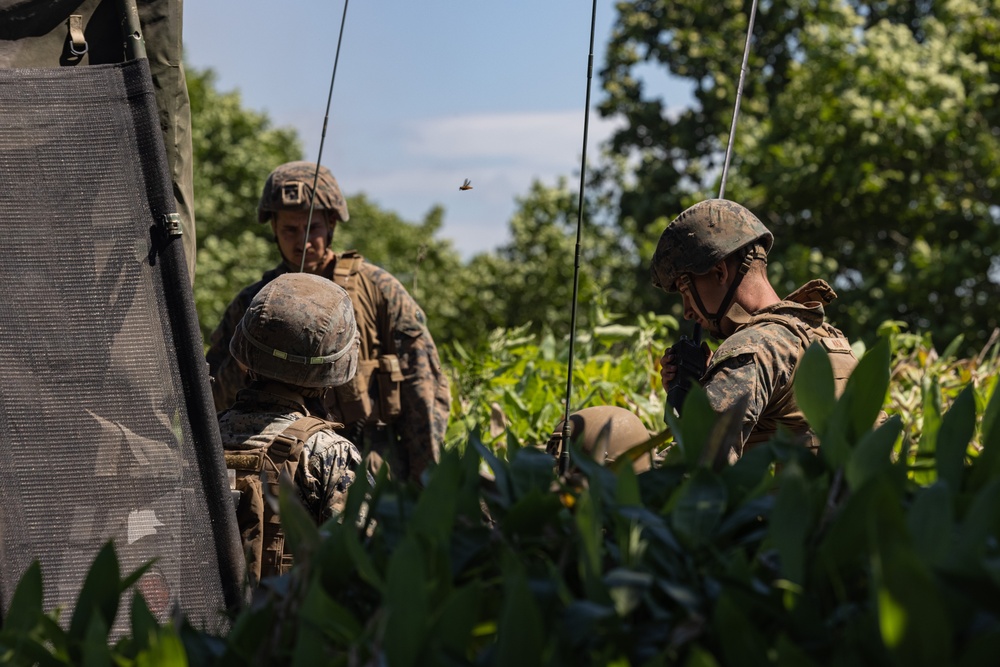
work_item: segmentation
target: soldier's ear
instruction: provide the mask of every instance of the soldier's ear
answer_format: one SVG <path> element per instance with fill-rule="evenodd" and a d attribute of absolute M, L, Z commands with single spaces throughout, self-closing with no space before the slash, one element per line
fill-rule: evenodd
<path fill-rule="evenodd" d="M 712 267 L 708 273 L 709 277 L 718 284 L 722 285 L 727 283 L 732 273 L 731 267 L 729 265 L 727 260 L 722 260 Z"/>

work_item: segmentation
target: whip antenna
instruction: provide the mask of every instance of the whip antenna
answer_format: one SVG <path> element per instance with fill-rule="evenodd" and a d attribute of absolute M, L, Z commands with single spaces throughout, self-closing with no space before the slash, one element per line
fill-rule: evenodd
<path fill-rule="evenodd" d="M 332 96 L 341 46 L 349 0 L 345 0 L 335 55 L 335 60 L 330 83 L 317 159 L 310 198 L 310 203 L 304 239 L 302 255 L 299 272 L 304 272 L 306 249 L 310 235 L 311 225 L 315 204 L 315 196 L 324 144 L 326 136 Z"/>
<path fill-rule="evenodd" d="M 720 183 L 718 199 L 724 198 L 727 177 L 733 150 L 735 136 L 747 68 L 751 45 L 751 40 L 754 26 L 758 0 L 753 0 L 752 5 L 740 74 L 736 93 L 736 97 L 731 125 Z M 696 322 L 693 334 L 695 343 L 700 344 L 702 335 L 701 325 Z"/>
<path fill-rule="evenodd" d="M 569 466 L 569 440 L 571 436 L 570 405 L 572 394 L 576 321 L 583 217 L 587 143 L 588 138 L 593 58 L 597 0 L 593 0 L 590 32 L 583 139 L 576 236 L 569 347 L 569 355 L 563 425 L 558 464 L 560 474 L 565 474 Z"/>

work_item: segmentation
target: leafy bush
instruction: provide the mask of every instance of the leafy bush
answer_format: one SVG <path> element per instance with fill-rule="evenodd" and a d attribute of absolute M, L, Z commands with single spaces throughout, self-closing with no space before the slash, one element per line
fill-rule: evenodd
<path fill-rule="evenodd" d="M 692 389 L 682 420 L 671 419 L 672 447 L 663 467 L 636 477 L 628 465 L 612 471 L 573 451 L 574 472 L 557 479 L 549 456 L 509 436 L 495 454 L 475 430 L 462 448 L 448 449 L 421 489 L 379 477 L 372 488 L 362 479 L 352 487 L 343 521 L 316 527 L 287 490 L 281 497 L 282 516 L 298 559 L 293 572 L 258 593 L 253 605 L 235 617 L 228 637 L 211 637 L 185 625 L 143 629 L 147 644 L 119 643 L 112 654 L 120 664 L 140 664 L 137 652 L 181 638 L 185 656 L 143 658 L 142 664 L 195 664 L 492 665 L 535 664 L 684 665 L 849 664 L 895 665 L 992 664 L 1000 648 L 1000 394 L 992 377 L 960 389 L 942 414 L 934 438 L 915 441 L 920 460 L 911 456 L 901 413 L 874 428 L 894 371 L 888 339 L 866 352 L 840 400 L 835 400 L 829 358 L 817 347 L 806 353 L 797 376 L 796 397 L 822 443 L 816 456 L 779 436 L 723 470 L 708 465 L 735 421 L 733 415 L 713 415 L 703 391 Z M 30 623 L 9 619 L 0 640 L 8 659 L 62 665 L 69 653 L 52 640 L 37 639 L 40 607 L 33 606 Z M 93 642 L 109 624 L 112 607 L 85 602 L 83 594 L 75 617 L 97 617 L 93 630 Z M 106 576 L 100 599 L 108 602 L 125 588 L 117 576 Z M 528 412 L 521 424 L 543 434 L 541 413 Z M 534 343 L 513 341 L 508 368 L 518 368 L 518 346 Z M 21 637 L 37 637 L 30 654 Z M 479 473 L 483 461 L 493 473 L 489 480 Z"/>

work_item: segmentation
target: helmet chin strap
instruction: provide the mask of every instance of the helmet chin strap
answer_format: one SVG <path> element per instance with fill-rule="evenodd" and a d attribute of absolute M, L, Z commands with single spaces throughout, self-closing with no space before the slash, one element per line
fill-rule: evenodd
<path fill-rule="evenodd" d="M 684 274 L 679 277 L 679 281 L 683 282 L 691 293 L 696 306 L 709 322 L 709 328 L 712 335 L 720 336 L 722 332 L 721 323 L 732 305 L 735 294 L 754 261 L 760 257 L 755 250 L 747 250 L 733 280 L 722 300 L 717 311 L 713 312 L 708 311 L 696 287 L 689 274 Z"/>

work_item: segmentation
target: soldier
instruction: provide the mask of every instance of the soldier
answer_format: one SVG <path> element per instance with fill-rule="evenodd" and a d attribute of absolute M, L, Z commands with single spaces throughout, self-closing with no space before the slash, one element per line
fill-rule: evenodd
<path fill-rule="evenodd" d="M 349 296 L 342 288 L 320 277 L 300 273 L 280 276 L 258 291 L 241 320 L 229 345 L 234 358 L 250 375 L 251 385 L 239 391 L 234 406 L 221 414 L 219 420 L 227 467 L 235 472 L 234 488 L 240 492 L 237 514 L 241 537 L 248 554 L 248 569 L 253 585 L 263 578 L 285 572 L 291 564 L 278 519 L 264 496 L 263 484 L 267 484 L 272 495 L 277 496 L 279 476 L 285 472 L 293 479 L 306 508 L 318 524 L 343 512 L 348 489 L 362 460 L 357 448 L 333 429 L 338 425 L 310 415 L 306 405 L 308 398 L 321 398 L 331 388 L 348 383 L 357 371 L 360 340 Z"/>
<path fill-rule="evenodd" d="M 747 208 L 728 200 L 714 199 L 691 206 L 668 225 L 660 238 L 651 263 L 653 285 L 670 293 L 681 293 L 685 318 L 696 321 L 717 338 L 725 339 L 710 359 L 702 357 L 700 379 L 713 409 L 720 413 L 746 400 L 740 441 L 734 443 L 728 457 L 732 460 L 748 449 L 771 438 L 781 426 L 800 438 L 805 445 L 813 449 L 818 445 L 794 399 L 792 382 L 798 361 L 812 343 L 818 341 L 829 355 L 839 396 L 857 362 L 846 336 L 824 321 L 824 307 L 836 298 L 835 292 L 824 280 L 812 280 L 781 300 L 767 279 L 766 260 L 774 236 Z M 678 379 L 678 345 L 673 346 L 661 357 L 661 378 L 666 389 Z"/>
<path fill-rule="evenodd" d="M 450 388 L 421 308 L 391 274 L 367 262 L 355 251 L 335 254 L 330 247 L 336 225 L 349 219 L 347 204 L 333 175 L 324 166 L 319 172 L 309 239 L 305 239 L 316 164 L 307 162 L 292 162 L 277 167 L 265 181 L 258 209 L 258 222 L 270 222 L 283 262 L 264 274 L 260 281 L 242 290 L 229 306 L 211 338 L 207 358 L 214 381 L 213 389 L 217 410 L 228 408 L 238 390 L 246 384 L 246 376 L 229 354 L 229 342 L 250 301 L 266 284 L 283 274 L 300 270 L 326 278 L 345 288 L 353 304 L 361 340 L 359 370 L 353 380 L 329 393 L 323 403 L 312 402 L 313 411 L 347 425 L 340 431 L 361 449 L 372 451 L 373 468 L 384 458 L 396 478 L 417 480 L 430 463 L 437 460 L 444 438 L 450 407 Z"/>

